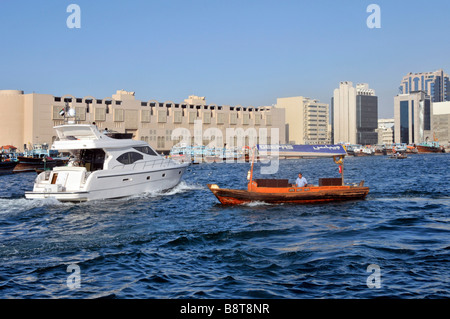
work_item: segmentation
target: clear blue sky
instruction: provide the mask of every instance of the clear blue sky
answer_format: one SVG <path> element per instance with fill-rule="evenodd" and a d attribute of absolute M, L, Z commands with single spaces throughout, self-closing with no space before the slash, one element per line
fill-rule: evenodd
<path fill-rule="evenodd" d="M 450 73 L 450 0 L 411 1 L 401 0 L 373 0 L 369 1 L 347 0 L 320 1 L 212 0 L 110 1 L 59 0 L 37 1 L 0 0 L 0 89 L 20 89 L 28 93 L 34 92 L 56 95 L 72 94 L 81 97 L 89 95 L 100 98 L 110 97 L 117 89 L 135 91 L 137 99 L 181 102 L 191 94 L 206 96 L 208 103 L 254 106 L 275 104 L 278 97 L 307 96 L 328 103 L 340 81 L 365 82 L 379 95 L 379 117 L 393 117 L 393 97 L 397 94 L 401 79 L 406 73 L 432 71 L 442 68 Z M 373 2 L 381 7 L 381 29 L 369 29 L 366 24 L 367 16 L 366 8 Z M 81 29 L 68 29 L 66 7 L 73 2 L 81 7 Z"/>

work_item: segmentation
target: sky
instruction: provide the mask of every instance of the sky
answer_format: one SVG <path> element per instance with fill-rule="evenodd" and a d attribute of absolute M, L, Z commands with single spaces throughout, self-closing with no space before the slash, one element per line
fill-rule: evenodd
<path fill-rule="evenodd" d="M 120 1 L 48 0 L 36 1 L 0 0 L 0 89 L 14 89 L 58 96 L 71 94 L 77 97 L 92 96 L 103 99 L 109 97 L 120 89 L 136 92 L 136 99 L 144 101 L 151 100 L 181 102 L 190 95 L 205 96 L 207 103 L 222 105 L 260 106 L 276 104 L 277 97 L 306 96 L 329 104 L 334 91 L 340 82 L 367 83 L 374 89 L 379 100 L 378 110 L 379 118 L 393 117 L 393 102 L 402 78 L 408 73 L 428 72 L 440 69 L 450 73 L 450 0 L 417 1 L 413 0 L 334 0 L 326 1 L 276 0 L 208 0 Z M 373 12 L 366 12 L 369 4 L 377 4 L 380 9 L 380 28 L 369 28 L 366 21 Z M 80 28 L 68 28 L 67 21 L 74 11 L 66 12 L 69 4 L 77 4 L 80 9 Z"/>

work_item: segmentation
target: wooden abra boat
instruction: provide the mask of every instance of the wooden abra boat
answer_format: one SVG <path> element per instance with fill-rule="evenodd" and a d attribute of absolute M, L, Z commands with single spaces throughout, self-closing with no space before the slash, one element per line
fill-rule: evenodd
<path fill-rule="evenodd" d="M 256 201 L 271 203 L 292 203 L 303 204 L 314 203 L 349 200 L 364 199 L 369 191 L 369 187 L 363 187 L 364 181 L 357 186 L 346 186 L 342 185 L 332 186 L 315 186 L 298 188 L 291 185 L 278 186 L 274 187 L 261 186 L 262 182 L 272 182 L 275 180 L 255 180 L 250 190 L 224 189 L 215 184 L 208 184 L 208 187 L 223 205 L 236 205 Z"/>
<path fill-rule="evenodd" d="M 433 133 L 433 141 L 428 141 L 428 136 L 425 141 L 426 142 L 421 143 L 416 146 L 418 151 L 418 153 L 439 153 L 444 152 L 446 151 L 442 148 L 444 147 L 440 147 L 439 142 L 435 135 L 435 133 Z"/>
<path fill-rule="evenodd" d="M 36 158 L 32 157 L 18 156 L 18 164 L 14 169 L 13 173 L 31 172 L 37 170 L 35 169 L 40 169 L 44 170 L 46 168 L 52 168 L 56 166 L 56 161 L 52 159 L 45 158 Z"/>
<path fill-rule="evenodd" d="M 292 203 L 301 204 L 318 203 L 338 201 L 364 199 L 369 192 L 369 188 L 364 186 L 364 180 L 358 184 L 348 185 L 344 185 L 343 164 L 343 160 L 346 153 L 344 148 L 340 146 L 342 152 L 337 155 L 332 155 L 335 162 L 340 166 L 341 178 L 319 178 L 319 186 L 309 184 L 304 187 L 298 187 L 289 183 L 288 179 L 253 179 L 253 158 L 251 169 L 249 172 L 249 181 L 247 190 L 221 188 L 216 184 L 208 184 L 207 186 L 211 191 L 223 205 L 237 205 L 257 201 L 269 203 Z"/>
<path fill-rule="evenodd" d="M 404 153 L 394 153 L 390 155 L 389 158 L 392 159 L 406 159 L 407 157 L 408 156 Z"/>

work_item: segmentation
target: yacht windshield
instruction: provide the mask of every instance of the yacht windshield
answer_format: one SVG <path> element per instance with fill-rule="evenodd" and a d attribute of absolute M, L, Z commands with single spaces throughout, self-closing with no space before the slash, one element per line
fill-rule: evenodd
<path fill-rule="evenodd" d="M 142 153 L 149 155 L 157 156 L 157 154 L 153 149 L 148 146 L 141 146 L 139 147 L 133 147 L 133 148 Z"/>

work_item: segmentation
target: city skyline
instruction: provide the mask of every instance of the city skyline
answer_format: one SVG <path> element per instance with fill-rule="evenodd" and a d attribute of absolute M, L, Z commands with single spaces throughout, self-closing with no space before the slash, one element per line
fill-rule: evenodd
<path fill-rule="evenodd" d="M 69 28 L 67 24 L 69 1 L 31 2 L 3 2 L 0 17 L 3 49 L 0 54 L 3 64 L 0 88 L 58 95 L 70 94 L 105 98 L 118 89 L 135 91 L 138 99 L 179 102 L 191 95 L 205 96 L 209 102 L 226 105 L 260 106 L 276 104 L 277 98 L 300 96 L 308 97 L 330 104 L 334 89 L 343 81 L 368 84 L 377 92 L 380 118 L 394 117 L 394 100 L 403 77 L 409 73 L 431 72 L 441 69 L 448 73 L 450 63 L 447 57 L 450 47 L 449 41 L 443 41 L 450 26 L 446 15 L 450 8 L 450 2 L 428 1 L 425 6 L 420 1 L 361 1 L 357 3 L 346 1 L 324 1 L 317 3 L 294 1 L 230 1 L 226 2 L 214 1 L 127 2 L 119 1 L 98 2 L 76 1 L 80 9 L 80 28 Z M 369 28 L 367 7 L 374 2 L 380 9 L 381 28 Z M 416 45 L 417 41 L 426 37 L 428 45 Z"/>

